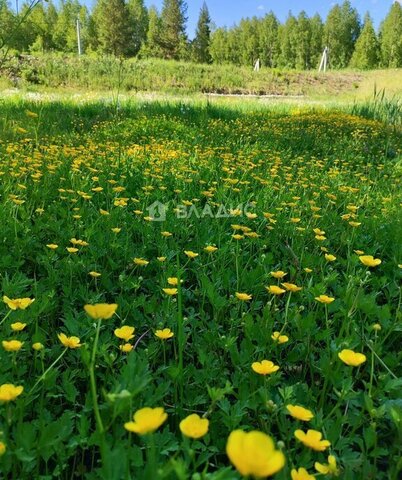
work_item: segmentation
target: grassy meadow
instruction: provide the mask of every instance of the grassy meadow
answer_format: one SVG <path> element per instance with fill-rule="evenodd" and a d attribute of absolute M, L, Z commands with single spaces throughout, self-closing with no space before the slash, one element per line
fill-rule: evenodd
<path fill-rule="evenodd" d="M 402 468 L 401 339 L 402 218 L 402 133 L 397 121 L 385 123 L 368 108 L 358 111 L 368 119 L 345 110 L 281 105 L 274 107 L 232 101 L 118 102 L 117 97 L 107 102 L 28 101 L 17 98 L 0 99 L 0 293 L 0 477 L 18 479 L 157 479 L 230 480 L 274 476 L 276 480 L 327 478 L 376 480 L 397 479 Z"/>
<path fill-rule="evenodd" d="M 263 95 L 285 97 L 293 96 L 308 100 L 347 102 L 366 100 L 372 98 L 374 90 L 385 91 L 387 96 L 391 98 L 402 95 L 402 69 L 392 69 L 368 71 L 343 70 L 320 73 L 315 70 L 305 71 L 265 68 L 255 73 L 251 67 L 222 64 L 209 65 L 156 59 L 130 59 L 126 60 L 105 56 L 101 57 L 86 55 L 78 58 L 74 55 L 59 54 L 32 55 L 13 56 L 0 66 L 0 89 L 17 89 L 28 92 L 50 92 L 58 94 L 63 93 L 74 95 L 78 93 L 101 92 L 103 97 L 107 92 L 121 91 L 131 96 L 142 92 L 151 93 L 156 92 L 167 95 L 223 94 L 252 95 Z"/>

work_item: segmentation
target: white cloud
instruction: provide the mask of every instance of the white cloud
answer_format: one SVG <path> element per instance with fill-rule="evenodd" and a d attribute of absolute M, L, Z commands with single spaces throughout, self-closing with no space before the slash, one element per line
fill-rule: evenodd
<path fill-rule="evenodd" d="M 259 5 L 257 8 L 257 10 L 263 11 L 264 9 L 265 11 L 265 6 L 263 5 Z"/>

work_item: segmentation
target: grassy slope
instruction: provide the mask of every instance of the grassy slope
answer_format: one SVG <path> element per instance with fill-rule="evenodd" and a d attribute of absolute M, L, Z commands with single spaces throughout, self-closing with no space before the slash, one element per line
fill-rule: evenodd
<path fill-rule="evenodd" d="M 142 92 L 150 93 L 156 92 L 166 95 L 189 95 L 210 93 L 235 94 L 276 95 L 289 97 L 301 95 L 302 101 L 333 101 L 351 102 L 372 97 L 375 87 L 379 90 L 384 88 L 389 96 L 402 96 L 402 76 L 400 70 L 382 70 L 366 72 L 347 71 L 320 73 L 314 71 L 308 72 L 284 71 L 263 69 L 259 72 L 253 72 L 251 68 L 222 65 L 197 65 L 180 62 L 153 60 L 145 60 L 141 61 L 129 60 L 121 64 L 117 60 L 110 58 L 97 59 L 85 56 L 79 60 L 74 57 L 46 56 L 44 57 L 26 57 L 22 60 L 12 59 L 0 78 L 0 91 L 14 86 L 24 90 L 70 94 L 85 94 L 99 92 L 103 98 L 106 92 L 121 90 L 126 96 Z M 300 103 L 300 97 L 292 100 Z"/>

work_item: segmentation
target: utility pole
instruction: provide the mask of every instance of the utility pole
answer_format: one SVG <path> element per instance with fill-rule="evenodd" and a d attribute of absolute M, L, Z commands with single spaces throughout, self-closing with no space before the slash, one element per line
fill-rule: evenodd
<path fill-rule="evenodd" d="M 81 56 L 82 54 L 82 50 L 81 37 L 80 26 L 80 22 L 78 18 L 76 22 L 77 33 L 77 37 L 78 55 Z"/>
<path fill-rule="evenodd" d="M 324 49 L 321 60 L 319 68 L 319 72 L 323 71 L 325 73 L 327 68 L 328 58 L 328 52 L 329 50 L 327 46 Z"/>

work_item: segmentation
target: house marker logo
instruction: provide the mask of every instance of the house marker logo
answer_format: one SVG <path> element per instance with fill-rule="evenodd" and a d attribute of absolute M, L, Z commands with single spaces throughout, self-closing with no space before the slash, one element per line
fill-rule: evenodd
<path fill-rule="evenodd" d="M 166 220 L 166 215 L 167 207 L 164 203 L 157 201 L 156 201 L 147 207 L 148 212 L 153 221 L 158 222 L 162 222 Z"/>
<path fill-rule="evenodd" d="M 172 210 L 177 219 L 187 219 L 192 217 L 201 218 L 213 218 L 217 219 L 222 218 L 228 218 L 244 216 L 249 216 L 253 215 L 250 210 L 254 210 L 255 204 L 253 203 L 241 204 L 234 206 L 226 206 L 222 204 L 213 206 L 207 203 L 203 207 L 192 204 L 189 205 L 179 204 Z M 155 222 L 162 222 L 166 220 L 166 214 L 169 206 L 159 201 L 155 201 L 145 209 L 148 211 L 150 219 Z"/>

